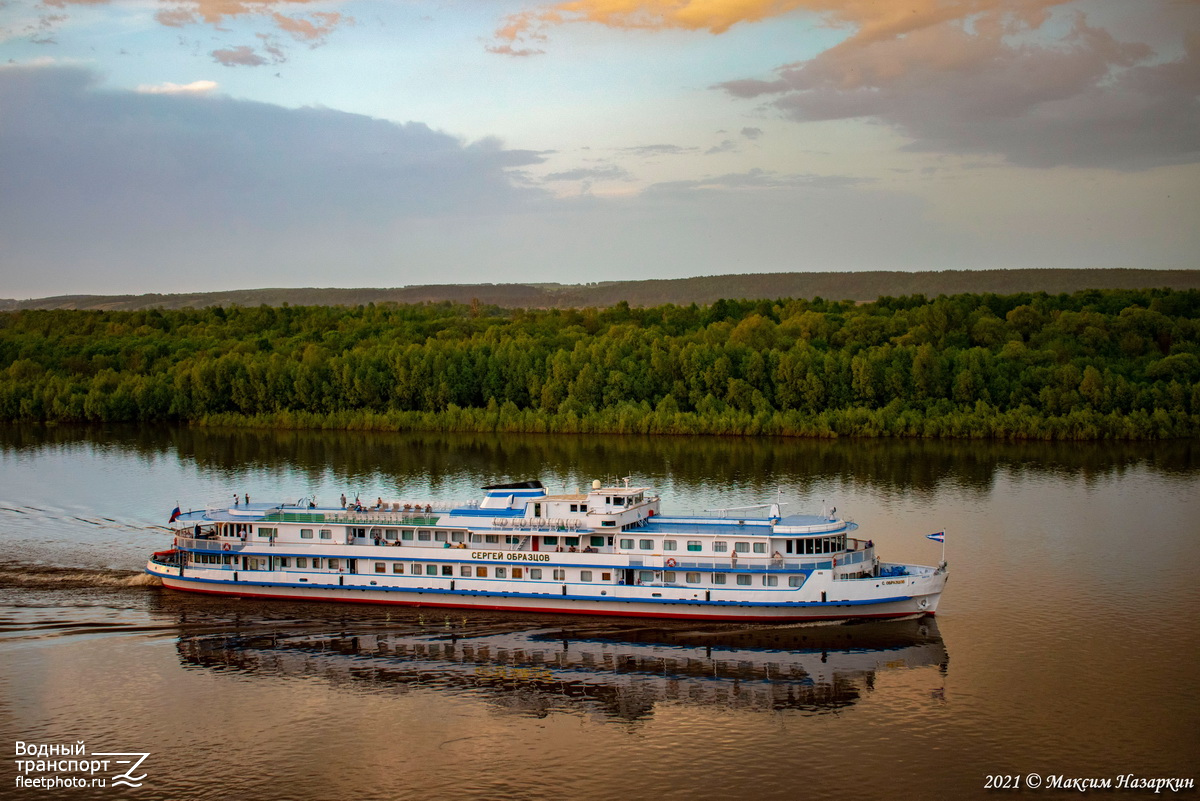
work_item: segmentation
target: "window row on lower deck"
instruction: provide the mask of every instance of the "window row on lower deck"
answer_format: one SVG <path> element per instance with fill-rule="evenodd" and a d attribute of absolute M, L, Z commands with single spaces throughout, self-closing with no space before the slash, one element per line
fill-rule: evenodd
<path fill-rule="evenodd" d="M 803 585 L 807 574 L 764 575 L 713 573 L 694 571 L 661 571 L 632 569 L 618 570 L 543 568 L 517 566 L 390 562 L 321 557 L 241 557 L 232 555 L 189 554 L 189 565 L 219 565 L 228 569 L 259 570 L 299 570 L 323 572 L 404 575 L 430 577 L 594 583 L 652 585 L 757 586 L 772 587 L 781 586 L 798 587 Z"/>

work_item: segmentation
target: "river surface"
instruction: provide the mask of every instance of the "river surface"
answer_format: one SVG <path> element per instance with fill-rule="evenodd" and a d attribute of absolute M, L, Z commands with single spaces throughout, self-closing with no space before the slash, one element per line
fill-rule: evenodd
<path fill-rule="evenodd" d="M 144 429 L 0 428 L 0 740 L 5 750 L 1 798 L 276 799 L 934 799 L 984 797 L 1078 797 L 1080 792 L 1050 787 L 1080 778 L 1200 778 L 1200 695 L 1195 691 L 1200 641 L 1200 443 L 1046 444 L 440 435 Z M 468 500 L 486 483 L 540 478 L 552 493 L 624 476 L 662 492 L 664 513 L 785 500 L 790 514 L 836 505 L 889 560 L 937 564 L 942 548 L 925 535 L 945 529 L 950 578 L 937 618 L 872 624 L 751 627 L 220 599 L 165 591 L 139 572 L 149 552 L 168 545 L 167 514 L 248 493 L 256 501 L 347 496 Z M 17 778 L 79 775 L 18 767 L 17 744 L 84 744 L 88 753 L 145 753 L 137 788 L 19 787 Z M 987 790 L 989 776 L 1021 777 L 1021 790 Z M 1144 797 L 1150 793 L 1116 790 L 1108 797 Z"/>

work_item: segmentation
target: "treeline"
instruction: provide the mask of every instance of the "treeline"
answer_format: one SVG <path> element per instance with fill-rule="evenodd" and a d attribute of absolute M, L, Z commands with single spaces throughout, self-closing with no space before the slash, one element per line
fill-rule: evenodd
<path fill-rule="evenodd" d="M 201 308 L 213 306 L 304 305 L 356 306 L 372 303 L 417 304 L 446 302 L 468 304 L 475 302 L 507 308 L 559 308 L 608 307 L 624 301 L 634 306 L 710 304 L 722 298 L 833 297 L 866 300 L 886 295 L 951 295 L 965 293 L 1011 294 L 1021 292 L 1067 293 L 1089 289 L 1134 289 L 1150 286 L 1181 290 L 1200 289 L 1200 270 L 1072 269 L 1009 269 L 1005 270 L 887 271 L 739 274 L 667 279 L 611 281 L 579 285 L 553 284 L 473 284 L 419 285 L 396 288 L 267 288 L 197 293 L 102 296 L 92 295 L 67 295 L 19 301 L 0 299 L 0 310 L 39 309 L 127 310 Z"/>
<path fill-rule="evenodd" d="M 1200 433 L 1200 291 L 1108 290 L 1058 295 L 1036 294 L 885 297 L 869 304 L 815 300 L 719 301 L 709 305 L 533 311 L 450 304 L 119 311 L 20 311 L 0 314 L 0 420 L 52 422 L 174 421 L 213 425 L 395 430 L 668 433 L 1072 439 L 1190 437 Z"/>

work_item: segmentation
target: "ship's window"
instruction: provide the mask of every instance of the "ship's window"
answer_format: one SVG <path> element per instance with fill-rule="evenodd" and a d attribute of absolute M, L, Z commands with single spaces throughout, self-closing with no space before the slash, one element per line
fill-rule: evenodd
<path fill-rule="evenodd" d="M 793 553 L 793 541 L 789 539 L 785 541 L 786 549 L 786 553 L 790 554 Z"/>
<path fill-rule="evenodd" d="M 280 567 L 285 568 L 289 567 L 289 558 L 285 557 L 281 557 L 279 561 L 280 561 Z"/>
<path fill-rule="evenodd" d="M 418 541 L 431 541 L 432 535 L 429 530 L 418 530 Z"/>
<path fill-rule="evenodd" d="M 663 579 L 665 583 L 672 583 L 676 581 L 676 573 L 669 571 L 663 573 Z"/>
<path fill-rule="evenodd" d="M 762 542 L 754 542 L 753 545 L 753 552 L 759 554 L 766 554 L 766 543 Z"/>
<path fill-rule="evenodd" d="M 428 564 L 425 567 L 425 574 L 428 576 L 436 576 L 438 573 L 438 565 Z"/>
<path fill-rule="evenodd" d="M 748 553 L 750 549 L 750 546 L 748 542 L 735 542 L 735 552 L 740 553 Z"/>
<path fill-rule="evenodd" d="M 712 549 L 714 553 L 722 553 L 727 552 L 728 548 L 728 543 L 724 541 L 714 541 Z"/>
<path fill-rule="evenodd" d="M 592 582 L 592 571 L 587 570 L 583 570 L 580 574 L 580 580 L 583 582 Z"/>
<path fill-rule="evenodd" d="M 469 578 L 472 574 L 472 569 L 470 565 L 461 565 L 460 568 L 460 576 Z"/>
<path fill-rule="evenodd" d="M 402 563 L 398 562 L 394 562 L 392 565 L 392 572 L 395 574 L 404 574 L 404 567 Z"/>
<path fill-rule="evenodd" d="M 699 541 L 687 541 L 687 550 L 690 552 L 698 552 L 702 550 L 702 543 Z"/>
<path fill-rule="evenodd" d="M 258 527 L 257 533 L 259 537 L 274 537 L 276 533 L 276 529 L 272 527 Z"/>
<path fill-rule="evenodd" d="M 613 499 L 613 505 L 618 506 L 625 506 L 625 498 L 618 496 Z"/>
<path fill-rule="evenodd" d="M 638 571 L 638 581 L 642 583 L 652 582 L 654 578 L 653 571 L 646 570 Z"/>
<path fill-rule="evenodd" d="M 320 569 L 321 565 L 321 558 L 312 558 L 312 567 L 315 569 Z"/>
<path fill-rule="evenodd" d="M 578 512 L 578 504 L 570 504 L 569 508 L 570 512 Z"/>
<path fill-rule="evenodd" d="M 639 542 L 639 550 L 653 550 L 653 540 L 647 539 L 640 539 Z"/>
<path fill-rule="evenodd" d="M 622 549 L 633 549 L 633 539 L 627 539 L 623 538 L 619 540 L 619 544 Z"/>
<path fill-rule="evenodd" d="M 685 581 L 688 583 L 699 583 L 701 574 L 697 572 L 689 572 L 685 574 Z"/>
<path fill-rule="evenodd" d="M 740 574 L 736 576 L 736 584 L 743 586 L 749 586 L 751 583 L 751 576 L 746 574 Z"/>
<path fill-rule="evenodd" d="M 512 567 L 512 579 L 523 579 L 524 568 L 519 567 Z"/>
<path fill-rule="evenodd" d="M 553 569 L 553 579 L 557 581 L 565 580 L 565 569 Z"/>
<path fill-rule="evenodd" d="M 382 538 L 383 534 L 383 529 L 379 528 L 372 528 L 370 531 L 370 536 L 373 538 Z"/>
<path fill-rule="evenodd" d="M 386 529 L 384 534 L 384 538 L 389 541 L 395 541 L 397 537 L 397 531 L 394 529 Z"/>
<path fill-rule="evenodd" d="M 485 542 L 489 544 L 498 544 L 500 540 L 499 535 L 489 534 L 484 536 Z"/>
<path fill-rule="evenodd" d="M 300 529 L 300 537 L 303 539 L 313 539 L 313 529 Z"/>
<path fill-rule="evenodd" d="M 600 536 L 590 536 L 590 542 L 591 546 L 596 547 L 602 547 L 605 543 L 604 537 Z"/>
<path fill-rule="evenodd" d="M 672 551 L 677 550 L 677 544 L 675 540 L 663 540 L 663 551 Z"/>
<path fill-rule="evenodd" d="M 524 538 L 520 535 L 505 535 L 505 544 L 519 545 Z"/>
<path fill-rule="evenodd" d="M 327 560 L 327 565 L 329 569 L 339 569 L 339 559 L 331 558 Z"/>
<path fill-rule="evenodd" d="M 778 576 L 774 575 L 767 575 L 763 577 L 763 586 L 778 586 Z"/>
<path fill-rule="evenodd" d="M 329 529 L 320 529 L 319 532 L 319 539 L 332 539 L 332 531 Z"/>
<path fill-rule="evenodd" d="M 790 575 L 788 583 L 790 587 L 798 587 L 802 585 L 804 578 L 802 575 Z"/>
<path fill-rule="evenodd" d="M 466 532 L 462 531 L 455 531 L 451 533 L 451 541 L 460 543 L 465 541 Z"/>
<path fill-rule="evenodd" d="M 579 537 L 566 537 L 565 541 L 568 546 L 579 546 Z"/>
<path fill-rule="evenodd" d="M 601 572 L 601 581 L 608 582 L 612 580 L 612 574 L 609 572 Z"/>
<path fill-rule="evenodd" d="M 588 511 L 588 506 L 585 504 L 581 504 L 580 507 L 579 511 L 582 513 L 587 513 Z"/>
<path fill-rule="evenodd" d="M 386 563 L 380 562 L 375 562 L 375 573 L 386 573 Z"/>
<path fill-rule="evenodd" d="M 532 580 L 541 580 L 542 576 L 542 570 L 538 568 L 529 568 L 529 578 Z"/>
<path fill-rule="evenodd" d="M 477 544 L 483 542 L 483 538 L 479 534 L 475 534 L 471 533 L 473 534 L 469 534 L 469 542 Z"/>
<path fill-rule="evenodd" d="M 718 573 L 713 575 L 712 578 L 713 583 L 717 585 L 725 585 L 727 582 L 727 578 L 726 574 L 722 574 Z"/>
<path fill-rule="evenodd" d="M 414 533 L 412 529 L 404 529 L 401 533 L 401 537 L 402 541 L 412 541 Z"/>
<path fill-rule="evenodd" d="M 601 527 L 615 527 L 616 524 L 615 521 L 609 520 L 601 521 Z"/>
<path fill-rule="evenodd" d="M 559 537 L 555 536 L 543 536 L 543 544 L 550 546 L 557 546 Z"/>
<path fill-rule="evenodd" d="M 441 576 L 453 576 L 453 565 L 441 565 Z"/>
<path fill-rule="evenodd" d="M 434 532 L 434 540 L 440 542 L 448 542 L 447 532 L 442 531 Z"/>
<path fill-rule="evenodd" d="M 420 575 L 422 572 L 422 565 L 415 563 L 412 566 L 411 571 L 413 575 Z"/>
<path fill-rule="evenodd" d="M 507 578 L 507 568 L 503 567 L 496 567 L 494 571 L 495 578 L 499 579 L 503 579 Z"/>
<path fill-rule="evenodd" d="M 476 566 L 475 573 L 476 577 L 483 578 L 487 578 L 487 567 L 483 566 Z"/>
<path fill-rule="evenodd" d="M 307 558 L 303 557 L 296 557 L 296 568 L 307 568 Z"/>

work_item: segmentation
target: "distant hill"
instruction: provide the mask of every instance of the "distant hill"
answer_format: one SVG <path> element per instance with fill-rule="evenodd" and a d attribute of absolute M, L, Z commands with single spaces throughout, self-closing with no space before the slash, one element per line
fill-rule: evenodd
<path fill-rule="evenodd" d="M 397 288 L 272 288 L 199 293 L 128 295 L 67 295 L 27 300 L 0 299 L 0 310 L 57 309 L 132 310 L 157 307 L 171 309 L 188 307 L 282 305 L 329 305 L 352 306 L 370 303 L 472 302 L 503 307 L 555 308 L 606 307 L 624 301 L 639 307 L 666 304 L 709 304 L 718 299 L 770 299 L 786 297 L 868 301 L 884 296 L 984 293 L 1009 294 L 1024 292 L 1068 293 L 1088 289 L 1140 289 L 1151 288 L 1200 289 L 1200 270 L 1100 269 L 1096 270 L 1016 269 L 1012 270 L 963 270 L 934 272 L 772 273 L 608 282 L 578 285 L 550 284 L 458 284 L 413 286 Z"/>

